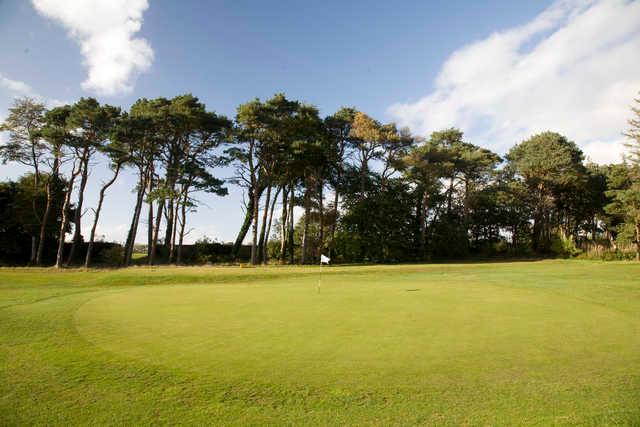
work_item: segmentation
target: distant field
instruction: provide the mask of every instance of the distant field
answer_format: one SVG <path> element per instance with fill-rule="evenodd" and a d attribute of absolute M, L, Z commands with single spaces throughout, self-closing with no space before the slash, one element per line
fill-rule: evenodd
<path fill-rule="evenodd" d="M 313 424 L 317 425 L 464 424 L 520 425 L 579 424 L 640 424 L 640 264 L 545 260 L 540 262 L 324 268 L 319 289 L 319 267 L 277 267 L 246 269 L 229 267 L 141 268 L 107 271 L 64 271 L 0 268 L 0 425 L 141 424 Z"/>

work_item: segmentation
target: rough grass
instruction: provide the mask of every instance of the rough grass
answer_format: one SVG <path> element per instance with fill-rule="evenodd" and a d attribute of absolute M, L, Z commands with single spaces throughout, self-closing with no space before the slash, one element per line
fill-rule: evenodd
<path fill-rule="evenodd" d="M 132 268 L 124 270 L 68 271 L 0 268 L 0 425 L 141 424 L 314 424 L 318 425 L 467 424 L 529 425 L 570 424 L 640 424 L 640 264 L 579 261 L 546 261 L 542 262 L 323 268 L 320 289 L 318 267 L 225 268 Z"/>

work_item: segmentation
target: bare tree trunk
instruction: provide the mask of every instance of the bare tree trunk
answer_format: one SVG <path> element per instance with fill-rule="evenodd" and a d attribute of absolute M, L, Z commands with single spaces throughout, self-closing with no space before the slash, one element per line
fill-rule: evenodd
<path fill-rule="evenodd" d="M 142 205 L 142 199 L 144 194 L 144 190 L 139 190 L 139 199 L 136 203 L 133 216 L 125 251 L 125 258 L 124 265 L 128 266 L 131 264 L 132 258 L 139 221 Z"/>
<path fill-rule="evenodd" d="M 46 236 L 46 228 L 50 214 L 52 203 L 53 198 L 52 189 L 50 183 L 47 186 L 47 197 L 44 214 L 40 225 L 40 229 L 38 245 L 36 254 L 35 265 L 42 265 L 42 259 L 43 255 Z"/>
<path fill-rule="evenodd" d="M 165 239 L 164 244 L 167 249 L 169 249 L 171 241 L 171 237 L 173 233 L 174 213 L 174 197 L 173 195 L 174 189 L 171 189 L 169 196 L 168 196 L 165 208 L 166 224 L 165 235 Z"/>
<path fill-rule="evenodd" d="M 106 183 L 102 187 L 99 194 L 99 200 L 95 211 L 95 215 L 93 223 L 91 230 L 85 258 L 85 268 L 89 268 L 91 261 L 93 245 L 97 226 L 106 191 L 116 180 L 118 176 L 121 166 L 122 165 L 118 163 L 116 166 L 113 177 Z"/>
<path fill-rule="evenodd" d="M 334 203 L 333 203 L 335 214 L 334 220 L 331 226 L 331 243 L 329 247 L 329 255 L 328 253 L 329 258 L 332 258 L 334 245 L 335 233 L 337 225 L 339 214 L 338 204 L 339 202 L 339 192 L 337 186 L 333 188 L 335 192 L 334 195 Z"/>
<path fill-rule="evenodd" d="M 38 247 L 36 234 L 35 236 L 35 234 L 31 236 L 31 243 L 30 260 L 29 262 L 31 265 L 36 264 L 37 254 L 37 247 Z"/>
<path fill-rule="evenodd" d="M 123 263 L 124 267 L 130 265 L 132 257 L 133 249 L 135 242 L 141 209 L 144 197 L 146 182 L 146 175 L 141 174 L 134 212 L 127 239 L 125 246 L 125 251 Z"/>
<path fill-rule="evenodd" d="M 248 200 L 247 207 L 244 219 L 235 241 L 232 250 L 232 257 L 235 261 L 246 236 L 251 226 L 253 218 L 254 212 L 253 206 L 255 201 L 254 198 L 254 193 L 250 188 L 248 195 Z M 260 188 L 258 191 L 260 197 L 264 189 Z"/>
<path fill-rule="evenodd" d="M 425 188 L 422 198 L 422 202 L 420 207 L 419 218 L 419 251 L 421 259 L 426 259 L 426 223 L 428 211 L 428 192 Z"/>
<path fill-rule="evenodd" d="M 293 183 L 291 185 L 291 190 L 289 204 L 288 226 L 289 228 L 288 236 L 289 250 L 289 260 L 290 264 L 294 264 L 294 255 L 295 257 L 294 248 L 294 217 L 295 195 L 295 187 Z"/>
<path fill-rule="evenodd" d="M 256 191 L 254 197 L 253 212 L 252 235 L 251 260 L 251 265 L 257 265 L 257 255 L 258 233 L 259 209 L 259 197 Z"/>
<path fill-rule="evenodd" d="M 169 263 L 174 263 L 175 259 L 176 247 L 177 225 L 178 219 L 178 211 L 180 200 L 176 198 L 176 202 L 174 206 L 175 212 L 174 210 L 173 218 L 172 231 L 170 244 L 169 255 Z"/>
<path fill-rule="evenodd" d="M 61 268 L 63 264 L 64 248 L 66 229 L 69 223 L 69 210 L 71 197 L 75 180 L 81 170 L 81 162 L 78 162 L 77 170 L 75 163 L 72 172 L 71 177 L 69 181 L 61 211 L 61 222 L 59 231 L 58 246 L 55 267 L 57 268 Z"/>
<path fill-rule="evenodd" d="M 310 191 L 306 187 L 304 197 L 304 220 L 302 242 L 301 260 L 301 264 L 305 264 L 308 260 L 307 255 L 308 248 L 309 228 L 310 202 L 309 200 L 310 196 Z"/>
<path fill-rule="evenodd" d="M 162 217 L 163 213 L 164 204 L 164 200 L 160 200 L 158 203 L 153 234 L 151 249 L 149 256 L 149 265 L 153 265 L 155 262 L 155 258 L 157 251 L 157 246 L 159 235 L 159 231 Z"/>
<path fill-rule="evenodd" d="M 288 188 L 285 186 L 283 186 L 282 199 L 281 224 L 281 236 L 280 249 L 280 262 L 284 265 L 286 258 L 286 248 L 287 226 L 287 202 Z"/>
<path fill-rule="evenodd" d="M 38 162 L 38 157 L 35 151 L 35 144 L 33 140 L 31 142 L 31 151 L 32 161 L 34 168 L 34 179 L 32 203 L 32 208 L 35 221 L 41 225 L 43 220 L 39 217 L 37 209 L 37 195 L 39 191 L 40 177 Z M 38 238 L 36 234 L 32 230 L 31 240 L 30 265 L 37 264 Z"/>
<path fill-rule="evenodd" d="M 67 262 L 68 265 L 72 264 L 75 258 L 76 252 L 80 243 L 81 235 L 81 224 L 82 210 L 85 190 L 88 179 L 89 155 L 89 149 L 85 148 L 82 157 L 81 167 L 82 171 L 77 204 L 74 219 L 74 234 L 72 243 Z"/>
<path fill-rule="evenodd" d="M 270 183 L 267 188 L 266 198 L 264 206 L 263 215 L 258 244 L 258 249 L 257 262 L 259 263 L 263 261 L 263 257 L 265 242 L 265 235 L 270 204 L 271 198 L 271 194 L 272 188 Z"/>
<path fill-rule="evenodd" d="M 242 224 L 232 248 L 232 259 L 235 260 L 238 255 L 243 242 L 251 226 L 253 217 L 253 197 L 251 194 L 250 200 L 247 206 L 247 210 Z"/>
<path fill-rule="evenodd" d="M 176 263 L 180 266 L 182 259 L 182 251 L 184 235 L 185 228 L 186 222 L 186 211 L 188 196 L 188 188 L 184 188 L 184 198 L 181 205 L 181 218 L 180 225 L 179 240 L 177 252 L 177 258 Z"/>
<path fill-rule="evenodd" d="M 149 180 L 148 187 L 148 198 L 147 202 L 148 206 L 147 231 L 147 255 L 148 261 L 151 257 L 151 251 L 153 239 L 153 226 L 154 222 L 153 205 L 153 201 L 150 197 L 151 193 L 153 189 L 153 171 Z"/>
<path fill-rule="evenodd" d="M 267 265 L 268 261 L 268 245 L 270 232 L 272 223 L 273 215 L 278 196 L 282 188 L 283 187 L 278 187 L 276 192 L 273 198 L 270 210 L 268 224 L 266 230 L 266 235 L 263 247 L 262 260 L 263 264 Z"/>
<path fill-rule="evenodd" d="M 53 201 L 53 196 L 54 186 L 56 183 L 59 170 L 59 159 L 56 157 L 53 164 L 52 171 L 48 179 L 46 193 L 47 193 L 47 197 L 45 209 L 40 225 L 40 229 L 38 245 L 36 257 L 36 265 L 42 265 L 46 235 L 46 229 L 51 212 Z"/>

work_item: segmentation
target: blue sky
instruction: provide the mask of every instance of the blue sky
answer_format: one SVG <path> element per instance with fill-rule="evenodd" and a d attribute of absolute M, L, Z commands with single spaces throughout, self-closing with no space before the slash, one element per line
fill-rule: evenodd
<path fill-rule="evenodd" d="M 382 121 L 397 121 L 422 135 L 449 125 L 461 127 L 470 141 L 503 152 L 533 132 L 549 129 L 565 132 L 595 161 L 615 161 L 620 152 L 621 136 L 633 96 L 640 90 L 640 7 L 637 1 L 612 0 L 510 1 L 440 1 L 370 2 L 233 1 L 223 2 L 112 0 L 107 7 L 102 0 L 0 0 L 0 120 L 15 96 L 32 95 L 52 105 L 88 96 L 126 108 L 137 98 L 193 93 L 215 111 L 232 117 L 237 105 L 255 97 L 266 98 L 277 92 L 317 105 L 325 115 L 344 105 L 353 105 Z M 191 219 L 191 240 L 204 234 L 223 240 L 232 240 L 242 217 L 240 191 L 231 187 L 231 195 L 225 198 L 202 196 L 204 204 Z M 101 232 L 111 239 L 123 240 L 131 208 L 133 177 L 126 175 L 108 198 Z M 0 178 L 16 177 L 23 171 L 13 164 L 0 166 Z M 99 162 L 91 175 L 95 188 L 106 172 Z M 104 35 L 114 28 L 122 28 L 121 32 Z M 104 49 L 111 36 L 118 37 Z"/>

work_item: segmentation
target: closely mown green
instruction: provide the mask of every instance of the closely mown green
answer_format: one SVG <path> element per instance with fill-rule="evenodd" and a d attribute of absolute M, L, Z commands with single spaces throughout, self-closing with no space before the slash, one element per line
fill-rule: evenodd
<path fill-rule="evenodd" d="M 321 280 L 319 267 L 277 267 L 244 269 L 231 267 L 187 268 L 137 268 L 95 271 L 0 269 L 0 425 L 108 425 L 182 424 L 361 425 L 438 424 L 461 425 L 640 424 L 640 264 L 581 261 L 544 261 L 538 262 L 347 267 L 323 267 Z"/>

